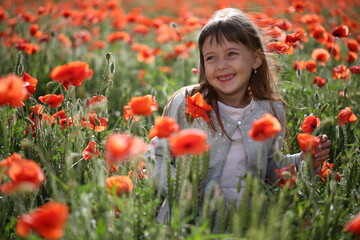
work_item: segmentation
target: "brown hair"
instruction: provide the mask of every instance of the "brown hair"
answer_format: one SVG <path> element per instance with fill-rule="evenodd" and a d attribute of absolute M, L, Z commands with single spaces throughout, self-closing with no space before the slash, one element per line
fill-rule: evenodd
<path fill-rule="evenodd" d="M 225 133 L 220 116 L 217 101 L 217 94 L 216 92 L 206 79 L 204 58 L 202 50 L 203 45 L 206 39 L 210 37 L 210 41 L 215 41 L 220 44 L 225 40 L 237 43 L 241 43 L 248 47 L 252 51 L 257 52 L 263 63 L 256 69 L 256 73 L 252 72 L 249 82 L 248 89 L 246 93 L 247 98 L 251 96 L 255 99 L 260 100 L 279 100 L 283 102 L 282 98 L 277 94 L 275 83 L 275 79 L 271 70 L 262 42 L 262 37 L 258 29 L 245 13 L 237 9 L 227 8 L 226 9 L 218 10 L 208 21 L 201 31 L 198 40 L 198 48 L 200 53 L 199 58 L 200 66 L 199 81 L 200 87 L 194 88 L 190 95 L 192 95 L 198 92 L 202 93 L 206 102 L 212 106 L 216 114 L 216 118 L 224 133 Z M 210 124 L 213 128 L 214 124 Z"/>

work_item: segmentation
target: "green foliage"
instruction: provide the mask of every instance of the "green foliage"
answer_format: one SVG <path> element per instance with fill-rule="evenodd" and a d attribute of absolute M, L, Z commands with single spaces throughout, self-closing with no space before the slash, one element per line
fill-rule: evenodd
<path fill-rule="evenodd" d="M 360 114 L 360 74 L 352 74 L 350 81 L 332 78 L 332 69 L 344 62 L 332 58 L 323 66 L 318 66 L 316 74 L 303 70 L 293 70 L 292 65 L 295 60 L 310 60 L 313 48 L 324 47 L 312 38 L 294 51 L 293 55 L 274 55 L 279 70 L 278 75 L 280 92 L 287 104 L 287 135 L 283 153 L 294 153 L 299 151 L 296 137 L 306 116 L 315 115 L 321 119 L 321 125 L 313 134 L 326 134 L 332 142 L 329 162 L 334 163 L 334 169 L 325 181 L 320 181 L 320 176 L 313 176 L 310 168 L 305 163 L 293 188 L 267 184 L 250 175 L 246 176 L 244 186 L 239 185 L 239 190 L 245 188 L 241 203 L 227 203 L 221 195 L 219 186 L 214 185 L 206 191 L 201 188 L 207 172 L 209 161 L 208 153 L 198 157 L 187 156 L 177 159 L 177 167 L 173 176 L 170 168 L 166 169 L 168 186 L 166 195 L 171 205 L 171 218 L 168 225 L 163 225 L 155 219 L 163 199 L 152 179 L 154 163 L 152 158 L 147 155 L 131 159 L 125 164 L 120 165 L 118 175 L 127 175 L 131 169 L 135 171 L 139 162 L 145 161 L 148 178 L 131 177 L 135 188 L 130 193 L 119 196 L 110 195 L 105 185 L 105 179 L 113 174 L 104 160 L 104 146 L 107 136 L 113 132 L 128 133 L 149 142 L 148 132 L 154 121 L 154 116 L 160 115 L 169 98 L 177 89 L 197 82 L 197 76 L 190 70 L 198 65 L 197 50 L 190 49 L 188 58 L 177 57 L 173 58 L 156 57 L 154 61 L 148 64 L 137 61 L 137 54 L 131 50 L 131 45 L 124 42 L 107 43 L 104 49 L 89 50 L 90 43 L 84 43 L 72 48 L 66 48 L 55 38 L 60 34 L 55 31 L 50 41 L 38 43 L 41 49 L 38 53 L 29 55 L 12 47 L 6 49 L 1 41 L 0 55 L 2 62 L 0 69 L 0 77 L 13 73 L 19 75 L 26 72 L 39 80 L 36 92 L 25 103 L 25 107 L 16 109 L 8 106 L 0 106 L 0 161 L 17 152 L 25 159 L 31 159 L 40 165 L 47 179 L 38 190 L 28 194 L 18 193 L 7 195 L 0 192 L 0 239 L 19 239 L 16 230 L 18 216 L 25 214 L 52 199 L 67 204 L 70 209 L 70 216 L 67 222 L 63 239 L 247 239 L 255 240 L 270 239 L 356 239 L 343 230 L 343 225 L 360 211 L 360 130 L 358 121 L 339 126 L 337 116 L 341 108 L 350 107 L 359 118 Z M 93 77 L 78 87 L 71 86 L 68 91 L 50 79 L 50 72 L 54 67 L 73 61 L 86 61 L 94 71 Z M 41 123 L 32 131 L 30 125 L 42 118 L 38 114 L 32 121 L 30 107 L 39 104 L 38 97 L 49 93 L 65 95 L 65 99 L 61 107 L 55 110 L 44 104 L 43 114 L 51 115 L 62 109 L 73 119 L 73 125 L 62 128 L 57 118 L 55 124 Z M 154 95 L 160 108 L 151 116 L 142 117 L 138 122 L 123 119 L 123 109 L 133 96 Z M 98 116 L 110 119 L 106 130 L 100 132 L 81 126 L 81 119 L 90 111 L 86 102 L 94 95 L 105 95 L 109 102 L 96 110 Z M 188 32 L 179 43 L 174 41 L 161 44 L 156 41 L 156 35 L 153 31 L 145 36 L 133 34 L 131 40 L 170 52 L 178 44 L 196 40 L 198 31 Z M 82 152 L 92 139 L 96 142 L 101 155 L 90 160 L 83 159 Z M 94 25 L 101 29 L 100 38 L 104 40 L 109 33 L 114 32 L 110 18 Z M 41 25 L 48 31 L 61 22 L 48 16 L 41 19 Z M 62 33 L 72 36 L 82 30 L 91 30 L 89 26 L 64 27 Z M 32 38 L 28 34 L 29 23 L 22 21 L 15 28 L 24 37 Z M 313 78 L 317 75 L 327 79 L 328 83 L 323 88 L 313 84 Z M 0 165 L 0 179 L 2 185 L 9 179 Z M 346 48 L 344 41 L 337 39 L 343 53 Z M 135 4 L 123 1 L 129 12 Z M 129 23 L 122 30 L 131 32 L 133 24 Z M 41 239 L 35 232 L 26 239 Z M 147 72 L 142 79 L 137 76 L 142 69 Z M 162 9 L 163 14 L 174 14 L 170 9 Z M 170 72 L 163 72 L 164 65 L 171 68 Z M 348 98 L 338 96 L 339 91 L 343 91 Z M 341 173 L 341 180 L 336 180 L 336 172 Z M 5 24 L 0 24 L 0 32 L 5 30 Z M 159 13 L 147 13 L 154 18 Z"/>

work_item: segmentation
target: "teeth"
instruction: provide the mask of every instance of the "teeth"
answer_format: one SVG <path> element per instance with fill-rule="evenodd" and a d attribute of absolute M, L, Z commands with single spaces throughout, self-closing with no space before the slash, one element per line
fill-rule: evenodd
<path fill-rule="evenodd" d="M 234 76 L 234 74 L 231 74 L 227 75 L 220 76 L 217 78 L 221 81 L 229 80 L 233 78 Z"/>

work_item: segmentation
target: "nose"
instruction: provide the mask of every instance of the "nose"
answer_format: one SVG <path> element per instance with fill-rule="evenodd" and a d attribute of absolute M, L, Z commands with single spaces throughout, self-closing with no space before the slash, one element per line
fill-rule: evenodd
<path fill-rule="evenodd" d="M 223 70 L 228 68 L 229 66 L 226 60 L 219 60 L 216 67 L 217 70 Z"/>

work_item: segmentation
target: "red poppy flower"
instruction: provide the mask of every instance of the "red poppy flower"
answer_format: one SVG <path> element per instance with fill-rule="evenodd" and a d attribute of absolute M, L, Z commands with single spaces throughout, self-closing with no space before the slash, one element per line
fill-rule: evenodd
<path fill-rule="evenodd" d="M 324 49 L 320 48 L 317 48 L 312 51 L 312 58 L 317 61 L 320 65 L 325 65 L 326 62 L 330 59 L 330 55 L 328 51 Z"/>
<path fill-rule="evenodd" d="M 26 54 L 31 55 L 37 53 L 39 51 L 39 47 L 37 45 L 29 43 L 27 43 L 24 45 L 24 49 L 22 50 L 24 50 Z"/>
<path fill-rule="evenodd" d="M 293 65 L 293 69 L 298 70 L 304 70 L 305 68 L 305 62 L 300 60 L 301 61 L 297 60 L 296 60 Z"/>
<path fill-rule="evenodd" d="M 320 139 L 314 136 L 307 133 L 299 133 L 297 137 L 297 138 L 300 148 L 303 152 L 307 152 L 311 151 L 312 154 L 315 153 L 315 149 L 320 143 Z"/>
<path fill-rule="evenodd" d="M 143 115 L 150 116 L 152 113 L 152 111 L 156 111 L 158 110 L 158 106 L 156 102 L 155 97 L 151 95 L 148 95 L 144 96 L 132 97 L 128 105 L 130 107 L 130 111 L 129 114 L 132 115 Z"/>
<path fill-rule="evenodd" d="M 94 104 L 105 102 L 108 102 L 107 98 L 105 96 L 101 95 L 96 95 L 98 96 L 93 96 L 88 102 L 88 107 L 89 107 Z"/>
<path fill-rule="evenodd" d="M 188 154 L 195 155 L 200 155 L 208 150 L 209 150 L 210 146 L 209 145 L 206 141 L 207 141 L 207 136 L 205 132 L 199 129 L 184 129 L 169 137 L 169 146 L 170 144 L 171 151 L 174 156 L 179 156 Z"/>
<path fill-rule="evenodd" d="M 315 62 L 313 60 L 309 60 L 304 63 L 305 64 L 305 68 L 308 72 L 313 73 L 317 71 L 317 67 Z"/>
<path fill-rule="evenodd" d="M 58 239 L 62 238 L 64 230 L 65 225 L 68 218 L 69 212 L 68 206 L 66 204 L 53 201 L 51 201 L 31 212 L 27 214 L 20 216 L 17 222 L 16 229 L 17 234 L 21 237 L 24 237 L 28 235 L 33 231 L 38 233 L 42 237 L 46 239 Z"/>
<path fill-rule="evenodd" d="M 348 50 L 354 52 L 358 52 L 359 50 L 359 46 L 358 42 L 354 39 L 348 39 L 346 43 L 347 45 Z"/>
<path fill-rule="evenodd" d="M 276 169 L 275 171 L 279 180 L 279 185 L 282 187 L 286 186 L 288 183 L 288 187 L 291 188 L 293 188 L 297 180 L 297 177 L 296 170 L 295 166 L 291 164 L 291 165 L 283 167 L 282 169 Z"/>
<path fill-rule="evenodd" d="M 125 42 L 129 43 L 131 42 L 131 38 L 129 34 L 126 32 L 113 32 L 108 35 L 106 40 L 108 41 L 106 42 L 113 43 L 117 41 L 121 40 Z"/>
<path fill-rule="evenodd" d="M 342 64 L 334 68 L 333 69 L 333 79 L 343 79 L 344 81 L 348 81 L 350 78 L 350 70 L 344 65 Z"/>
<path fill-rule="evenodd" d="M 36 24 L 31 24 L 29 28 L 29 31 L 31 36 L 35 36 L 38 31 L 38 25 Z"/>
<path fill-rule="evenodd" d="M 23 160 L 21 156 L 17 153 L 13 153 L 13 154 L 5 159 L 1 160 L 0 163 L 0 172 L 4 173 L 4 174 L 8 175 L 8 171 L 9 167 L 13 164 L 13 162 L 21 161 Z M 0 176 L 0 181 L 1 179 L 1 174 Z"/>
<path fill-rule="evenodd" d="M 140 120 L 140 117 L 134 114 L 130 107 L 128 106 L 124 106 L 123 109 L 123 118 L 126 120 L 134 119 L 135 123 L 136 122 Z"/>
<path fill-rule="evenodd" d="M 200 72 L 199 69 L 195 68 L 192 68 L 192 72 L 195 74 L 198 74 Z"/>
<path fill-rule="evenodd" d="M 27 94 L 26 98 L 28 98 L 35 92 L 38 81 L 37 79 L 30 76 L 30 75 L 25 72 L 24 72 L 22 76 L 22 80 L 24 81 L 24 85 L 26 88 L 28 93 Z"/>
<path fill-rule="evenodd" d="M 94 141 L 90 141 L 85 149 L 83 150 L 82 155 L 85 160 L 89 160 L 93 158 L 93 157 L 97 157 L 101 154 L 100 153 L 96 148 L 96 142 Z"/>
<path fill-rule="evenodd" d="M 9 105 L 15 107 L 20 107 L 24 106 L 23 100 L 26 98 L 27 92 L 23 82 L 20 78 L 15 75 L 11 74 L 8 75 L 0 78 L 0 105 Z"/>
<path fill-rule="evenodd" d="M 345 224 L 344 229 L 349 232 L 357 236 L 360 236 L 360 213 L 358 214 L 348 222 Z"/>
<path fill-rule="evenodd" d="M 261 118 L 253 122 L 252 128 L 249 132 L 249 136 L 253 138 L 256 141 L 263 141 L 269 138 L 274 138 L 281 130 L 281 125 L 277 118 L 273 117 L 270 113 L 265 113 Z"/>
<path fill-rule="evenodd" d="M 115 190 L 115 194 L 118 196 L 120 196 L 125 193 L 129 193 L 131 192 L 133 188 L 133 184 L 129 176 L 113 176 L 105 179 L 107 189 L 111 192 Z"/>
<path fill-rule="evenodd" d="M 326 30 L 323 26 L 319 25 L 316 25 L 315 27 L 311 29 L 310 36 L 316 39 L 320 44 L 324 44 L 327 43 L 329 36 L 328 32 Z"/>
<path fill-rule="evenodd" d="M 131 178 L 135 176 L 136 173 L 138 179 L 140 180 L 143 179 L 147 179 L 148 177 L 146 172 L 145 163 L 143 161 L 136 167 L 138 168 L 134 171 L 130 170 L 128 174 L 129 177 Z"/>
<path fill-rule="evenodd" d="M 346 61 L 347 63 L 351 63 L 357 61 L 358 57 L 358 54 L 355 52 L 349 51 L 348 53 L 348 57 Z"/>
<path fill-rule="evenodd" d="M 321 182 L 325 182 L 328 176 L 331 175 L 331 174 L 334 164 L 331 164 L 327 162 L 324 162 L 322 166 L 320 171 L 318 173 L 319 177 L 320 175 L 320 180 Z M 336 180 L 341 180 L 342 177 L 341 176 L 339 172 L 336 172 Z"/>
<path fill-rule="evenodd" d="M 341 38 L 344 37 L 348 37 L 349 35 L 349 30 L 348 26 L 344 25 L 342 25 L 337 27 L 333 30 L 332 34 L 333 36 Z"/>
<path fill-rule="evenodd" d="M 305 118 L 301 126 L 301 130 L 305 133 L 309 133 L 313 132 L 315 128 L 320 126 L 320 119 L 316 116 L 309 116 Z"/>
<path fill-rule="evenodd" d="M 313 84 L 317 84 L 318 87 L 320 87 L 324 86 L 327 82 L 327 80 L 318 76 L 315 76 L 313 82 Z"/>
<path fill-rule="evenodd" d="M 345 124 L 347 122 L 354 122 L 358 120 L 357 116 L 353 113 L 350 111 L 353 110 L 349 107 L 345 107 L 347 108 L 341 110 L 338 115 L 339 125 L 341 126 Z"/>
<path fill-rule="evenodd" d="M 87 127 L 92 129 L 96 132 L 100 132 L 105 130 L 107 127 L 108 118 L 99 118 L 95 112 L 89 112 L 91 113 L 87 113 L 81 120 L 81 123 L 83 127 Z M 86 120 L 88 119 L 89 121 Z"/>
<path fill-rule="evenodd" d="M 283 42 L 271 42 L 273 43 L 269 43 L 266 47 L 269 52 L 274 52 L 278 54 L 285 53 L 288 51 L 289 47 L 290 46 Z"/>
<path fill-rule="evenodd" d="M 287 34 L 285 39 L 285 43 L 288 45 L 294 45 L 297 41 L 301 41 L 301 40 L 304 35 L 304 33 L 300 31 L 296 31 L 295 33 L 291 34 Z"/>
<path fill-rule="evenodd" d="M 59 124 L 60 125 L 62 130 L 64 130 L 68 127 L 72 126 L 73 124 L 73 118 L 71 117 L 66 117 L 68 118 L 64 118 L 60 119 Z"/>
<path fill-rule="evenodd" d="M 179 129 L 179 125 L 177 124 L 175 119 L 165 116 L 160 116 L 155 119 L 154 127 L 149 131 L 149 137 L 152 138 L 156 136 L 160 138 L 165 138 L 169 136 L 173 133 L 178 131 Z"/>
<path fill-rule="evenodd" d="M 39 99 L 42 103 L 46 103 L 47 104 L 51 106 L 49 107 L 56 108 L 60 107 L 64 99 L 64 96 L 61 94 L 57 95 L 53 94 L 46 94 L 48 95 L 40 96 Z"/>
<path fill-rule="evenodd" d="M 45 177 L 41 169 L 37 163 L 31 160 L 17 158 L 17 160 L 12 162 L 9 168 L 7 173 L 11 181 L 2 185 L 1 185 L 0 189 L 4 194 L 8 194 L 17 191 L 32 191 L 38 189 L 40 186 L 41 182 L 45 181 Z"/>
<path fill-rule="evenodd" d="M 134 156 L 142 153 L 147 150 L 147 144 L 140 139 L 141 138 L 133 137 L 128 135 L 117 133 L 112 133 L 107 139 L 105 143 L 105 156 L 106 160 L 110 163 L 121 162 L 125 162 L 130 158 Z"/>
<path fill-rule="evenodd" d="M 358 65 L 356 66 L 350 67 L 349 69 L 352 73 L 356 74 L 360 74 L 360 65 Z"/>
<path fill-rule="evenodd" d="M 201 117 L 207 122 L 211 121 L 210 120 L 206 112 L 208 111 L 212 111 L 213 109 L 210 105 L 206 103 L 201 94 L 202 93 L 197 92 L 194 96 L 191 97 L 187 95 L 186 97 L 186 101 L 187 105 L 186 113 L 191 115 L 192 117 L 197 118 Z"/>
<path fill-rule="evenodd" d="M 51 71 L 50 76 L 52 80 L 62 83 L 62 84 L 67 91 L 69 85 L 77 86 L 81 86 L 82 82 L 92 77 L 93 73 L 93 70 L 89 69 L 89 65 L 87 64 L 88 63 L 76 61 L 78 62 L 73 62 L 56 67 Z"/>

